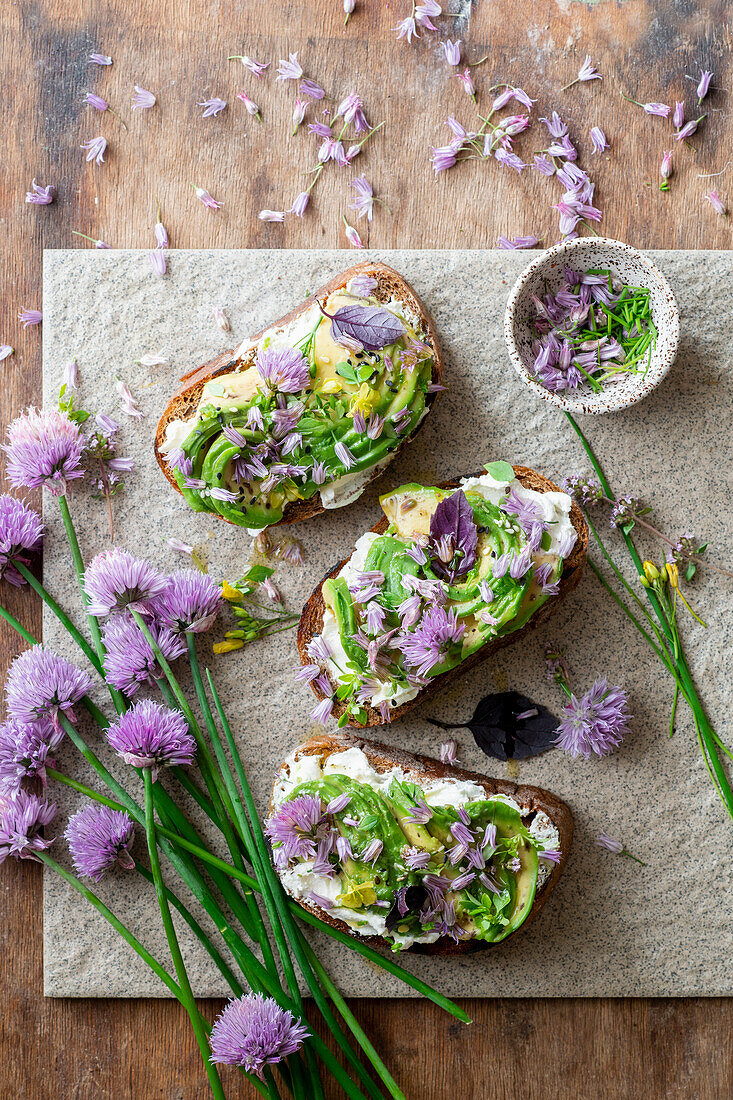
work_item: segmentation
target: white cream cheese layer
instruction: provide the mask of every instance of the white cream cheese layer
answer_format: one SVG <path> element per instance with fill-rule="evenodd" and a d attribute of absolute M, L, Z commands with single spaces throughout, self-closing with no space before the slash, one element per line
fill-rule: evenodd
<path fill-rule="evenodd" d="M 510 481 L 498 481 L 487 472 L 480 476 L 461 479 L 461 489 L 476 493 L 497 505 L 506 497 L 508 486 L 520 500 L 536 504 L 541 511 L 543 521 L 547 524 L 551 543 L 549 548 L 532 554 L 536 566 L 546 561 L 554 565 L 558 562 L 557 548 L 571 536 L 574 542 L 576 533 L 570 518 L 571 498 L 563 492 L 541 493 L 524 487 L 516 478 Z M 327 669 L 334 684 L 339 681 L 339 669 L 346 669 L 348 658 L 342 645 L 336 617 L 329 607 L 325 605 L 321 635 L 327 643 L 333 658 L 327 662 Z M 371 698 L 370 703 L 375 707 L 386 700 L 395 708 L 416 698 L 420 689 L 409 685 L 399 685 L 389 681 L 382 681 L 380 687 Z M 369 548 L 378 535 L 368 531 L 358 539 L 351 557 L 345 564 L 338 575 L 346 580 L 348 585 L 353 585 L 357 574 L 363 571 Z"/>
<path fill-rule="evenodd" d="M 483 786 L 472 781 L 449 777 L 431 780 L 397 766 L 379 772 L 360 748 L 354 746 L 328 756 L 323 767 L 316 755 L 298 755 L 297 750 L 288 757 L 276 781 L 273 793 L 273 802 L 276 807 L 298 786 L 330 774 L 343 775 L 378 790 L 387 788 L 393 779 L 418 783 L 424 793 L 426 804 L 434 806 L 464 806 L 473 801 L 484 800 L 488 797 Z M 341 920 L 361 935 L 387 935 L 403 948 L 416 942 L 429 943 L 439 938 L 437 933 L 426 933 L 417 937 L 386 931 L 386 915 L 368 910 L 357 911 L 338 906 L 334 903 L 342 891 L 342 875 L 336 874 L 332 877 L 312 874 L 313 860 L 303 860 L 279 874 L 284 887 L 293 897 L 308 900 L 313 893 L 332 902 L 332 907 L 327 909 L 328 914 Z M 530 825 L 530 832 L 549 848 L 558 849 L 559 834 L 549 817 L 540 810 Z M 529 807 L 522 807 L 509 796 L 497 794 L 491 797 L 508 805 L 522 814 L 529 813 Z M 551 873 L 551 866 L 540 860 L 538 876 L 538 887 L 544 883 Z"/>

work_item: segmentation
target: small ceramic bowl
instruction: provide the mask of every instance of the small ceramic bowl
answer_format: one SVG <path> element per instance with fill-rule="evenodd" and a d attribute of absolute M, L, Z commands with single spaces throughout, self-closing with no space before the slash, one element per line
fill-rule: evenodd
<path fill-rule="evenodd" d="M 539 255 L 519 277 L 508 298 L 504 320 L 505 339 L 514 368 L 528 387 L 545 400 L 571 413 L 599 414 L 624 409 L 640 401 L 658 385 L 671 367 L 678 347 L 680 324 L 677 303 L 667 280 L 653 263 L 635 248 L 616 240 L 589 237 L 576 239 L 555 246 Z M 564 282 L 565 265 L 581 271 L 597 268 L 609 269 L 627 285 L 644 286 L 650 289 L 652 318 L 658 335 L 649 366 L 644 374 L 620 375 L 618 381 L 605 384 L 603 393 L 596 393 L 587 384 L 574 391 L 551 392 L 534 378 L 531 321 L 535 314 L 531 296 L 558 291 Z"/>

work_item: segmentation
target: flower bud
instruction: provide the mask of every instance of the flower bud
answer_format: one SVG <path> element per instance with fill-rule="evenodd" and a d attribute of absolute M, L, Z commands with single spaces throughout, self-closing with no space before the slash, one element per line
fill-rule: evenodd
<path fill-rule="evenodd" d="M 654 582 L 660 578 L 660 573 L 656 566 L 650 561 L 648 560 L 643 563 L 644 574 L 649 582 Z"/>

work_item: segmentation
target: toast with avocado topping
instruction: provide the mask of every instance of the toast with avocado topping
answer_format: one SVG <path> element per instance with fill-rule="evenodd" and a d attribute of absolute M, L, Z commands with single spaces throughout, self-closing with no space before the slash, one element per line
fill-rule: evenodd
<path fill-rule="evenodd" d="M 548 479 L 528 468 L 495 461 L 474 477 L 455 479 L 438 486 L 403 485 L 379 498 L 385 516 L 358 541 L 350 559 L 337 563 L 306 602 L 299 625 L 297 641 L 302 667 L 295 676 L 309 683 L 319 702 L 312 716 L 325 725 L 330 716 L 361 729 L 393 721 L 430 692 L 522 637 L 526 630 L 547 619 L 579 582 L 587 554 L 588 530 L 579 508 Z"/>
<path fill-rule="evenodd" d="M 364 739 L 345 730 L 312 738 L 288 757 L 276 776 L 266 826 L 275 866 L 285 890 L 302 906 L 336 928 L 374 944 L 388 944 L 393 950 L 445 955 L 463 954 L 504 941 L 537 916 L 566 865 L 574 828 L 572 812 L 564 802 L 544 789 L 491 778 Z"/>
<path fill-rule="evenodd" d="M 356 265 L 329 281 L 299 306 L 231 352 L 224 352 L 186 376 L 158 422 L 155 455 L 167 479 L 194 511 L 204 511 L 253 531 L 306 519 L 326 509 L 344 506 L 356 500 L 420 427 L 442 385 L 443 362 L 433 322 L 413 288 L 395 270 L 383 263 L 367 261 Z"/>

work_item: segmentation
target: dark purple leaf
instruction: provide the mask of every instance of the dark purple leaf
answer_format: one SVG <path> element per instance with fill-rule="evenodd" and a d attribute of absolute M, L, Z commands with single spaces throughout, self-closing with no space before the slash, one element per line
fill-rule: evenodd
<path fill-rule="evenodd" d="M 420 883 L 408 887 L 405 897 L 405 902 L 407 906 L 407 913 L 418 913 L 423 907 L 428 899 L 427 889 Z M 406 917 L 400 914 L 396 900 L 386 917 L 386 927 L 390 932 Z"/>
<path fill-rule="evenodd" d="M 340 308 L 332 315 L 323 313 L 332 320 L 331 331 L 334 340 L 339 343 L 342 335 L 357 341 L 368 351 L 376 351 L 395 342 L 407 332 L 406 327 L 400 319 L 386 309 L 372 306 L 349 305 Z"/>
<path fill-rule="evenodd" d="M 431 549 L 433 557 L 431 564 L 435 572 L 452 582 L 469 571 L 475 564 L 478 534 L 472 510 L 463 490 L 457 490 L 441 501 L 432 516 L 430 527 Z"/>
<path fill-rule="evenodd" d="M 487 696 L 480 701 L 471 719 L 464 723 L 449 723 L 428 719 L 431 724 L 447 729 L 469 728 L 479 748 L 487 755 L 501 760 L 526 758 L 545 751 L 554 745 L 560 721 L 549 709 L 514 691 L 508 691 Z"/>

